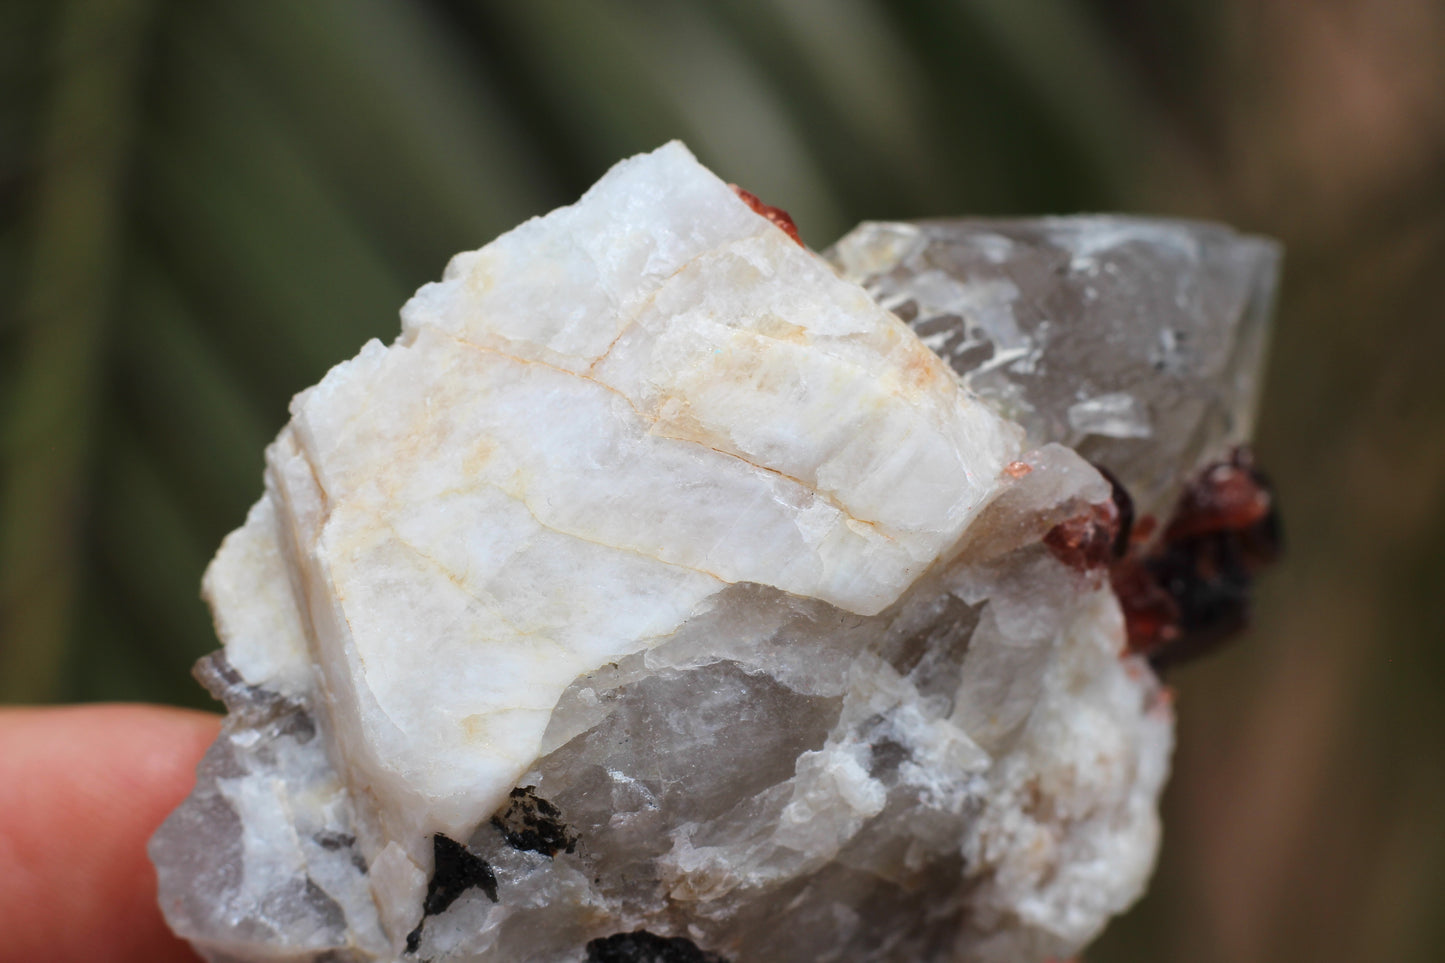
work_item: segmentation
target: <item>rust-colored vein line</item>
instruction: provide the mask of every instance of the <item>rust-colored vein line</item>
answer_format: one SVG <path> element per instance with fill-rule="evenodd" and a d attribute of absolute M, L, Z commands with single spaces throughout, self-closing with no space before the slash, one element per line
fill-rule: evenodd
<path fill-rule="evenodd" d="M 445 332 L 440 332 L 464 347 L 480 352 L 497 356 L 521 365 L 536 366 L 595 385 L 624 402 L 641 422 L 649 426 L 648 430 L 653 436 L 691 445 L 711 451 L 798 486 L 832 507 L 849 520 L 871 529 L 890 542 L 895 539 L 884 530 L 881 522 L 856 517 L 833 493 L 823 491 L 799 478 L 775 468 L 752 461 L 740 453 L 719 448 L 675 435 L 659 428 L 659 418 L 643 410 L 628 396 L 615 388 L 587 375 L 536 359 L 525 358 L 494 347 L 475 343 Z"/>
<path fill-rule="evenodd" d="M 518 497 L 494 485 L 499 490 L 516 500 L 529 514 L 540 527 L 553 533 L 617 552 L 637 556 L 664 566 L 693 572 L 713 579 L 723 584 L 731 584 L 735 581 L 708 570 L 661 558 L 656 555 L 640 549 L 613 544 L 558 527 L 545 521 L 539 516 L 525 497 Z"/>
<path fill-rule="evenodd" d="M 491 614 L 517 636 L 525 636 L 530 635 L 510 620 L 499 614 L 496 601 L 483 598 L 468 588 L 463 578 L 400 534 L 395 525 L 373 512 L 368 513 L 391 532 L 397 544 L 439 572 L 461 592 Z"/>

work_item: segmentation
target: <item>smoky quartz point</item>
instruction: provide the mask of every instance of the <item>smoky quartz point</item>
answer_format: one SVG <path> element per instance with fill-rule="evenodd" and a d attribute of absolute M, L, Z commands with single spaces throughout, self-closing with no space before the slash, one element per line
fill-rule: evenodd
<path fill-rule="evenodd" d="M 955 370 L 969 389 L 1027 428 L 1030 444 L 1059 443 L 1108 468 L 1127 486 L 1141 512 L 1166 515 L 1195 471 L 1251 439 L 1281 254 L 1277 243 L 1211 223 L 1106 215 L 1029 219 L 970 219 L 862 224 L 837 242 L 828 254 L 843 275 L 862 284 L 881 304 L 898 314 Z"/>

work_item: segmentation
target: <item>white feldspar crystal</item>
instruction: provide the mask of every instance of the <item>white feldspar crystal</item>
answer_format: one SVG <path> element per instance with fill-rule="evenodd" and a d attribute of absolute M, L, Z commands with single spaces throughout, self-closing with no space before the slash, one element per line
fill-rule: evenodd
<path fill-rule="evenodd" d="M 1063 565 L 1041 543 L 1050 528 L 1110 500 L 1110 485 L 1076 453 L 1052 443 L 1023 452 L 1024 431 L 974 396 L 904 323 L 745 203 L 677 143 L 618 164 L 580 200 L 460 256 L 402 309 L 403 334 L 390 348 L 373 341 L 292 402 L 292 420 L 267 452 L 266 493 L 222 547 L 204 581 L 225 649 L 198 670 L 232 713 L 189 798 L 152 841 L 167 918 L 211 960 L 697 961 L 1036 960 L 1074 952 L 1141 892 L 1157 846 L 1156 804 L 1171 744 L 1170 711 L 1146 665 L 1123 657 L 1121 612 L 1102 574 Z M 1129 418 L 1127 397 L 1097 417 Z"/>

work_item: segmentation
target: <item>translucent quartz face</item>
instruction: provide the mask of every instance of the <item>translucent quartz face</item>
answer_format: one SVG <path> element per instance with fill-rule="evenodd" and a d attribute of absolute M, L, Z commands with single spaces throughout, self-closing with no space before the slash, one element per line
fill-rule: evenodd
<path fill-rule="evenodd" d="M 1268 239 L 1244 236 L 1217 224 L 1101 215 L 1021 220 L 972 219 L 862 224 L 836 243 L 827 254 L 843 275 L 860 283 L 884 306 L 897 313 L 956 371 L 969 389 L 1026 428 L 1031 445 L 1058 442 L 1109 468 L 1131 492 L 1141 512 L 1167 516 L 1188 477 L 1251 437 L 1279 263 L 1279 246 Z"/>
<path fill-rule="evenodd" d="M 1144 479 L 1178 478 L 1204 450 L 1247 432 L 1248 359 L 1117 374 L 1103 366 L 1139 351 L 1064 355 L 1067 303 L 1046 318 L 1004 315 L 1037 288 L 1030 272 L 981 279 L 927 252 L 968 243 L 926 226 L 867 225 L 839 243 L 833 265 L 807 251 L 676 144 L 621 162 L 580 200 L 458 257 L 402 309 L 403 333 L 389 348 L 373 341 L 292 402 L 292 419 L 267 452 L 266 493 L 213 561 L 204 585 L 225 648 L 197 670 L 231 712 L 190 796 L 152 841 L 167 919 L 211 960 L 1021 960 L 1070 955 L 1140 892 L 1152 863 L 1171 733 L 1169 707 L 1147 665 L 1124 656 L 1120 611 L 1103 573 L 1049 552 L 1048 533 L 1109 504 L 1111 486 L 1069 445 L 1099 438 L 1154 446 L 1115 460 Z M 1180 421 L 1153 386 L 1162 372 L 1231 381 Z M 949 368 L 984 338 L 996 353 L 961 380 Z M 1025 369 L 1075 377 L 1069 407 Z M 1045 242 L 1018 243 L 990 266 L 1032 259 Z M 1103 276 L 1134 270 L 1099 247 Z M 1185 283 L 1235 306 L 1210 278 Z"/>

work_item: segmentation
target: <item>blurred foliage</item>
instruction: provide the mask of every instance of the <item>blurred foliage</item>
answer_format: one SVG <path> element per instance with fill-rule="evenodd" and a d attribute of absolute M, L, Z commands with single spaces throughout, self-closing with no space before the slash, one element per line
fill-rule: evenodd
<path fill-rule="evenodd" d="M 244 0 L 12 0 L 0 8 L 0 700 L 137 699 L 204 704 L 186 668 L 215 642 L 195 587 L 210 553 L 260 492 L 261 449 L 286 418 L 286 400 L 370 337 L 391 338 L 400 303 L 454 254 L 575 196 L 618 158 L 680 136 L 716 171 L 793 212 L 807 241 L 820 248 L 861 218 L 1114 209 L 1213 217 L 1284 238 L 1290 257 L 1259 442 L 1291 522 L 1292 558 L 1266 585 L 1256 634 L 1247 644 L 1181 676 L 1181 738 L 1161 869 L 1152 894 L 1090 953 L 1090 961 L 1434 960 L 1445 941 L 1445 713 L 1440 702 L 1445 574 L 1445 322 L 1445 12 L 1429 0 L 1268 0 L 527 0 Z"/>

